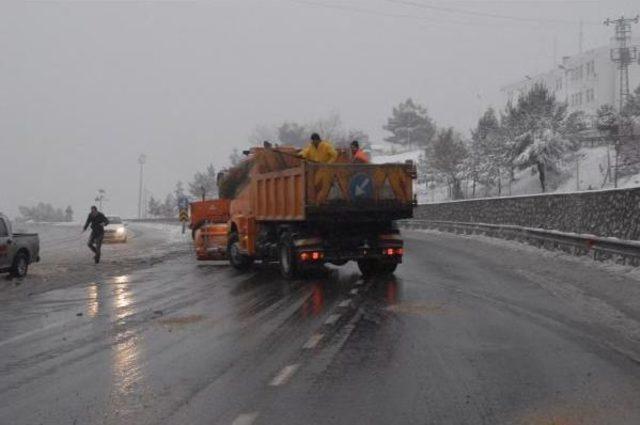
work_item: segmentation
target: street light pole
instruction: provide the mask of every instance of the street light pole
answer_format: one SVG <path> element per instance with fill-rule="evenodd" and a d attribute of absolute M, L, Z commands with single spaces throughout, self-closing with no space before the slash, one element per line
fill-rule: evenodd
<path fill-rule="evenodd" d="M 139 175 L 139 188 L 138 211 L 138 219 L 142 218 L 142 206 L 143 184 L 143 167 L 146 161 L 146 155 L 141 153 L 138 159 L 138 162 L 140 166 Z"/>

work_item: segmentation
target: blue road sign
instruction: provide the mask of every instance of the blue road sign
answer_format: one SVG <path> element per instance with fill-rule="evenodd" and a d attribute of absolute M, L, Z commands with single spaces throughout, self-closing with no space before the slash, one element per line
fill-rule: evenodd
<path fill-rule="evenodd" d="M 189 199 L 185 196 L 184 196 L 178 199 L 178 205 L 179 209 L 187 209 L 189 205 Z"/>
<path fill-rule="evenodd" d="M 356 200 L 365 199 L 369 199 L 373 198 L 374 189 L 373 186 L 373 182 L 370 176 L 363 173 L 359 173 L 352 177 L 349 186 L 349 190 L 350 198 Z"/>

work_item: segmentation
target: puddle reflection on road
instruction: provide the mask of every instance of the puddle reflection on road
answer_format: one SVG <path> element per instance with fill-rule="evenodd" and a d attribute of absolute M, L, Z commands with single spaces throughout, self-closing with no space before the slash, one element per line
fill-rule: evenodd
<path fill-rule="evenodd" d="M 324 308 L 325 303 L 324 288 L 322 282 L 316 282 L 311 284 L 311 293 L 302 306 L 301 311 L 303 319 L 304 318 L 317 316 L 321 314 Z"/>
<path fill-rule="evenodd" d="M 115 326 L 116 332 L 112 349 L 112 367 L 111 412 L 116 412 L 119 419 L 125 418 L 129 414 L 142 408 L 141 398 L 143 394 L 141 383 L 143 378 L 140 366 L 141 348 L 141 339 L 126 326 L 125 318 L 133 313 L 133 293 L 131 289 L 131 281 L 128 275 L 114 277 L 110 284 L 104 285 L 106 297 L 101 300 L 110 304 L 106 307 L 111 313 L 111 318 L 115 320 Z"/>
<path fill-rule="evenodd" d="M 122 319 L 131 314 L 132 312 L 131 303 L 132 305 L 132 296 L 131 291 L 128 284 L 128 280 L 119 283 L 115 283 L 114 296 L 114 308 L 117 319 Z"/>
<path fill-rule="evenodd" d="M 91 283 L 86 287 L 87 297 L 87 303 L 86 310 L 88 316 L 93 318 L 99 315 L 99 307 L 100 306 L 98 294 L 98 283 Z"/>
<path fill-rule="evenodd" d="M 140 365 L 140 346 L 139 337 L 122 333 L 115 337 L 121 341 L 114 344 L 112 352 L 112 385 L 110 397 L 110 404 L 109 412 L 117 415 L 118 420 L 123 420 L 129 414 L 143 408 L 142 401 L 143 392 L 142 383 L 143 375 Z"/>

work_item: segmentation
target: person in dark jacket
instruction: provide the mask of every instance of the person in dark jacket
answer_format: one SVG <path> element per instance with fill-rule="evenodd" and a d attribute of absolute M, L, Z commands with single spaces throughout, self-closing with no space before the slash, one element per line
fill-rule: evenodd
<path fill-rule="evenodd" d="M 91 227 L 91 233 L 87 244 L 88 246 L 94 254 L 95 263 L 99 263 L 101 254 L 101 247 L 104 236 L 104 227 L 109 224 L 109 222 L 105 215 L 101 212 L 99 212 L 96 206 L 92 206 L 89 214 L 83 228 L 83 232 L 86 231 L 89 226 Z"/>

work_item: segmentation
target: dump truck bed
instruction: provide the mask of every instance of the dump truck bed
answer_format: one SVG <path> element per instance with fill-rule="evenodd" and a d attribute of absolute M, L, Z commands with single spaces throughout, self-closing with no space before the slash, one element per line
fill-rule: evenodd
<path fill-rule="evenodd" d="M 356 220 L 381 219 L 395 220 L 411 217 L 413 205 L 412 188 L 412 174 L 414 170 L 412 164 L 322 164 L 301 162 L 299 166 L 255 175 L 248 190 L 253 212 L 257 221 L 294 221 L 335 219 L 339 217 Z"/>

